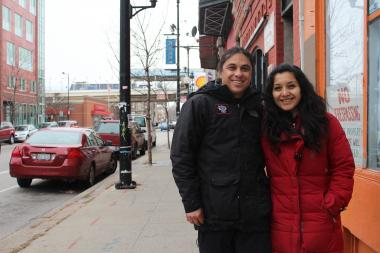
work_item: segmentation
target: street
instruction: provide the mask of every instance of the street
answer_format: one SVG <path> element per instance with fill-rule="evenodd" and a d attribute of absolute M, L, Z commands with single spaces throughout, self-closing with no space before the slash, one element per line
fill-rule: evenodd
<path fill-rule="evenodd" d="M 23 189 L 18 186 L 15 178 L 10 177 L 8 164 L 12 150 L 17 144 L 10 145 L 2 143 L 1 149 L 0 162 L 1 166 L 0 173 L 0 217 L 3 217 L 0 221 L 0 239 L 14 232 L 29 223 L 33 218 L 41 216 L 48 211 L 61 205 L 66 201 L 83 191 L 85 188 L 73 183 L 67 183 L 56 181 L 34 179 L 31 188 L 25 188 Z"/>
<path fill-rule="evenodd" d="M 34 179 L 30 188 L 21 188 L 18 186 L 15 178 L 10 177 L 8 165 L 11 153 L 14 147 L 20 144 L 15 144 L 11 145 L 2 143 L 1 147 L 0 164 L 0 217 L 3 217 L 0 221 L 0 239 L 1 239 L 30 223 L 34 219 L 39 217 L 53 209 L 61 206 L 67 201 L 87 189 L 78 183 L 72 182 L 66 182 L 47 180 Z M 157 135 L 157 146 L 167 146 L 167 137 L 166 132 L 156 131 Z M 136 160 L 147 159 L 147 155 L 138 158 Z M 170 130 L 170 135 L 174 132 Z M 99 178 L 98 181 L 105 178 Z"/>

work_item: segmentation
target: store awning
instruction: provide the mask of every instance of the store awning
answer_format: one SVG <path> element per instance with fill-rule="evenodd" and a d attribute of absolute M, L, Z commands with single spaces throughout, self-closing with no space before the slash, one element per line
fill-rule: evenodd
<path fill-rule="evenodd" d="M 200 57 L 201 67 L 207 69 L 215 69 L 217 68 L 218 56 L 218 51 L 216 45 L 217 41 L 217 37 L 209 36 L 200 36 L 199 39 L 200 53 Z"/>
<path fill-rule="evenodd" d="M 92 115 L 96 115 L 107 116 L 111 115 L 112 113 L 108 111 L 98 110 L 92 110 L 91 113 Z"/>
<path fill-rule="evenodd" d="M 201 35 L 220 36 L 226 38 L 230 29 L 232 25 L 232 19 L 231 10 L 232 6 L 231 1 L 227 0 L 199 0 L 199 31 Z"/>

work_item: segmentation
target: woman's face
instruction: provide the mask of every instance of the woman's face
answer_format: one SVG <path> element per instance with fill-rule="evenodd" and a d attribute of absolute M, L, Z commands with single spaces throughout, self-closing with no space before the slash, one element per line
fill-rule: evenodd
<path fill-rule="evenodd" d="M 282 110 L 292 112 L 296 112 L 297 107 L 301 99 L 301 90 L 300 86 L 293 73 L 289 72 L 285 72 L 281 73 L 278 73 L 275 75 L 272 93 L 275 104 Z"/>
<path fill-rule="evenodd" d="M 252 72 L 252 68 L 251 64 L 249 60 L 245 55 L 241 53 L 237 53 L 229 58 L 223 65 L 220 73 L 220 77 L 224 85 L 228 86 L 229 90 L 233 93 L 234 97 L 239 98 L 244 94 L 245 90 L 249 87 L 251 80 Z"/>

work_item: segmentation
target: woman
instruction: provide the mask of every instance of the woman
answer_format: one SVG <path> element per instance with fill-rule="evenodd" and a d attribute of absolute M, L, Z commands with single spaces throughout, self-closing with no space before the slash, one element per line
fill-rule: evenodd
<path fill-rule="evenodd" d="M 334 116 L 326 112 L 326 106 L 324 100 L 315 93 L 312 85 L 304 74 L 298 67 L 285 64 L 281 64 L 272 71 L 268 78 L 268 82 L 265 92 L 265 103 L 266 111 L 263 124 L 264 132 L 262 140 L 262 145 L 265 156 L 268 175 L 270 180 L 273 210 L 272 215 L 272 248 L 274 253 L 299 253 L 303 252 L 336 253 L 343 253 L 343 244 L 340 213 L 348 204 L 352 194 L 353 186 L 354 162 L 349 143 L 339 122 Z"/>
<path fill-rule="evenodd" d="M 183 106 L 175 128 L 172 144 L 171 157 L 173 168 L 173 175 L 181 195 L 188 222 L 195 225 L 198 232 L 198 245 L 201 253 L 271 253 L 270 235 L 269 230 L 271 205 L 268 182 L 264 172 L 264 161 L 260 143 L 261 118 L 259 114 L 260 102 L 260 95 L 250 88 L 252 72 L 251 55 L 244 49 L 235 47 L 225 52 L 220 61 L 218 68 L 221 84 L 211 82 L 192 96 Z"/>

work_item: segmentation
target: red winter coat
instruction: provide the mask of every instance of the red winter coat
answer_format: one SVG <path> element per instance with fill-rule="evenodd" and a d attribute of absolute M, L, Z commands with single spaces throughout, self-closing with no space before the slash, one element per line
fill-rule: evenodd
<path fill-rule="evenodd" d="M 304 142 L 300 135 L 296 134 L 288 138 L 282 134 L 280 145 L 281 152 L 277 155 L 271 148 L 268 140 L 263 136 L 262 143 L 265 156 L 268 175 L 270 179 L 273 209 L 272 216 L 272 253 L 343 253 L 343 243 L 340 213 L 348 204 L 352 194 L 353 186 L 353 177 L 355 166 L 351 150 L 343 129 L 337 119 L 332 114 L 327 114 L 329 123 L 327 139 L 321 142 L 321 149 L 318 153 L 304 146 Z"/>

